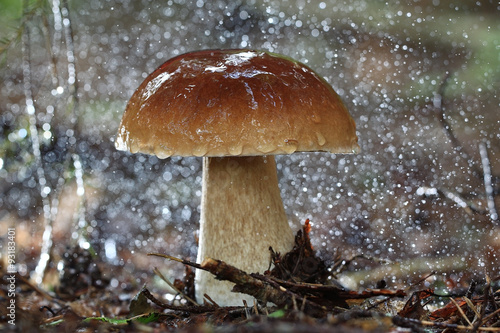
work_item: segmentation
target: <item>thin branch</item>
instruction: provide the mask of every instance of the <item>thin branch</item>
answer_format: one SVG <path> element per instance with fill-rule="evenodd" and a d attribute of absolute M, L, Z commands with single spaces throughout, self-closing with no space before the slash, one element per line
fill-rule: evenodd
<path fill-rule="evenodd" d="M 485 142 L 479 144 L 479 150 L 481 157 L 482 164 L 483 170 L 483 178 L 485 189 L 487 204 L 488 209 L 490 217 L 492 221 L 498 222 L 499 217 L 498 215 L 498 211 L 495 204 L 494 189 L 492 184 L 492 180 L 491 167 L 487 149 Z"/>
<path fill-rule="evenodd" d="M 174 261 L 193 267 L 193 268 L 205 270 L 205 269 L 200 266 L 202 265 L 186 260 L 177 258 L 166 254 L 156 253 L 149 253 L 146 255 L 151 256 L 155 256 L 164 258 L 170 260 Z"/>
<path fill-rule="evenodd" d="M 434 196 L 448 199 L 455 203 L 459 207 L 465 210 L 467 214 L 471 215 L 474 213 L 483 215 L 487 212 L 477 207 L 471 202 L 469 202 L 465 199 L 459 194 L 455 192 L 445 189 L 438 188 L 425 186 L 422 186 L 417 189 L 416 194 L 420 196 Z"/>
<path fill-rule="evenodd" d="M 434 94 L 433 103 L 434 108 L 439 111 L 439 120 L 441 124 L 452 144 L 455 150 L 459 151 L 465 159 L 470 159 L 468 154 L 463 150 L 463 147 L 460 142 L 455 135 L 453 131 L 451 126 L 447 120 L 445 113 L 445 107 L 444 92 L 451 76 L 451 72 L 446 71 L 445 75 L 437 92 Z"/>
<path fill-rule="evenodd" d="M 461 143 L 456 136 L 451 126 L 447 120 L 445 113 L 445 101 L 443 96 L 451 75 L 450 71 L 446 71 L 445 76 L 437 92 L 434 94 L 433 103 L 434 108 L 439 112 L 438 118 L 444 130 L 452 145 L 454 150 L 458 152 L 460 157 L 462 157 L 468 163 L 473 163 L 474 161 L 466 151 Z M 482 173 L 480 169 L 474 163 L 471 167 L 473 174 L 477 177 L 482 178 Z"/>
<path fill-rule="evenodd" d="M 163 280 L 171 288 L 178 294 L 182 295 L 185 299 L 194 305 L 198 305 L 198 303 L 188 296 L 183 292 L 180 290 L 162 274 L 160 270 L 156 267 L 153 270 L 153 272 Z"/>
<path fill-rule="evenodd" d="M 266 278 L 257 274 L 248 274 L 241 270 L 222 261 L 209 258 L 206 258 L 201 265 L 185 260 L 176 258 L 165 254 L 151 253 L 147 255 L 157 256 L 182 263 L 189 266 L 207 271 L 214 275 L 218 279 L 228 281 L 235 283 L 234 291 L 248 294 L 265 303 L 271 302 L 279 306 L 291 306 L 294 299 L 303 302 L 314 311 L 325 311 L 325 308 L 318 304 L 306 300 L 299 295 L 292 292 L 271 279 Z"/>
<path fill-rule="evenodd" d="M 220 309 L 220 306 L 204 305 L 196 305 L 192 306 L 188 305 L 178 305 L 168 304 L 163 302 L 159 300 L 150 293 L 148 289 L 144 287 L 140 293 L 153 303 L 162 309 L 166 309 L 174 311 L 179 311 L 191 313 L 203 313 L 214 312 Z M 241 309 L 241 307 L 237 307 L 233 306 L 234 307 L 223 307 L 227 310 L 234 310 Z"/>
<path fill-rule="evenodd" d="M 459 304 L 452 298 L 450 298 L 450 300 L 455 306 L 462 317 L 468 324 L 470 328 L 472 325 L 472 324 L 468 318 L 465 314 L 463 310 Z M 466 299 L 465 297 L 464 299 Z"/>

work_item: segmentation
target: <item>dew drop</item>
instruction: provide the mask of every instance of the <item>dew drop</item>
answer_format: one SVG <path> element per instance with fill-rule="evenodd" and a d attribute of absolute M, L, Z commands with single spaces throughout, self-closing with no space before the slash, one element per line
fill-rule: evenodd
<path fill-rule="evenodd" d="M 159 145 L 161 146 L 154 147 L 154 151 L 153 152 L 157 157 L 161 159 L 165 159 L 170 157 L 173 155 L 173 151 L 163 145 Z"/>
<path fill-rule="evenodd" d="M 319 145 L 322 146 L 326 143 L 326 139 L 325 138 L 320 132 L 316 132 L 316 135 L 318 142 Z"/>
<path fill-rule="evenodd" d="M 237 146 L 233 146 L 228 149 L 230 155 L 236 155 L 234 156 L 241 155 L 243 150 L 243 146 L 241 145 L 235 145 Z"/>
<path fill-rule="evenodd" d="M 287 154 L 291 154 L 297 151 L 298 146 L 298 142 L 295 140 L 294 140 L 288 139 L 290 140 L 285 140 L 285 144 L 283 148 L 283 149 Z"/>
<path fill-rule="evenodd" d="M 272 145 L 272 144 L 266 143 L 268 144 L 262 144 L 257 146 L 256 149 L 258 151 L 265 154 L 269 153 L 275 150 L 277 148 Z"/>
<path fill-rule="evenodd" d="M 321 122 L 321 117 L 318 113 L 314 112 L 313 112 L 310 117 L 312 121 L 312 122 L 317 124 Z"/>
<path fill-rule="evenodd" d="M 203 146 L 199 146 L 193 149 L 193 155 L 199 157 L 205 156 L 207 153 L 207 148 Z"/>

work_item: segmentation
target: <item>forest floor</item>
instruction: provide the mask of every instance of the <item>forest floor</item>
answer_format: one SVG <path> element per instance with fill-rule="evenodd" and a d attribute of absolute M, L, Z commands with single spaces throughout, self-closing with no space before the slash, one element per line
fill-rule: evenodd
<path fill-rule="evenodd" d="M 284 255 L 271 252 L 274 263 L 273 269 L 262 274 L 249 274 L 218 260 L 208 259 L 198 264 L 160 254 L 150 254 L 181 262 L 186 267 L 184 278 L 171 283 L 155 268 L 155 273 L 177 293 L 169 301 L 145 285 L 138 290 L 125 283 L 135 272 L 115 271 L 123 283 L 113 287 L 102 273 L 107 268 L 87 251 L 75 250 L 64 257 L 64 267 L 53 277 L 57 282 L 54 290 L 46 291 L 36 286 L 26 278 L 9 272 L 2 266 L 3 283 L 0 292 L 0 331 L 39 332 L 159 332 L 167 331 L 186 332 L 418 332 L 456 332 L 460 331 L 481 332 L 500 332 L 500 279 L 487 277 L 482 281 L 470 280 L 469 284 L 443 294 L 425 282 L 433 273 L 403 289 L 389 287 L 384 280 L 376 282 L 377 289 L 349 290 L 336 282 L 335 275 L 357 258 L 346 259 L 338 258 L 330 268 L 314 253 L 309 236 L 310 226 L 307 221 L 296 236 L 294 250 Z M 223 307 L 209 301 L 201 306 L 194 301 L 194 269 L 204 269 L 214 274 L 217 278 L 234 282 L 237 290 L 255 297 L 256 303 L 237 307 Z M 16 309 L 8 308 L 13 299 Z"/>

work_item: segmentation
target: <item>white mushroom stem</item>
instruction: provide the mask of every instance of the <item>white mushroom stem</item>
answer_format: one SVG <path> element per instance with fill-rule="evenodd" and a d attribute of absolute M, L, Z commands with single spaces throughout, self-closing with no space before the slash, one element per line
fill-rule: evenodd
<path fill-rule="evenodd" d="M 250 157 L 205 157 L 203 161 L 203 170 L 199 248 L 197 262 L 201 262 L 208 257 L 222 260 L 249 273 L 256 272 L 262 273 L 269 267 L 270 259 L 269 247 L 283 254 L 292 249 L 294 240 L 293 233 L 288 223 L 280 195 L 274 157 L 270 156 L 252 156 Z M 196 295 L 198 302 L 202 302 L 205 293 L 220 305 L 242 305 L 243 298 L 253 305 L 252 297 L 238 293 L 231 293 L 232 283 L 215 280 L 211 274 L 197 269 L 196 276 Z"/>

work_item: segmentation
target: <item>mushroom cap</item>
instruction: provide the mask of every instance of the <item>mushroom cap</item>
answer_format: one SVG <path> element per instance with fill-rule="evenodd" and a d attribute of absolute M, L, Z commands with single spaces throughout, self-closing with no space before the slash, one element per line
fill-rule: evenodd
<path fill-rule="evenodd" d="M 359 151 L 354 121 L 339 97 L 328 83 L 307 66 L 284 56 L 263 51 L 247 50 L 203 50 L 189 53 L 170 59 L 148 76 L 131 97 L 120 124 L 116 144 L 117 149 L 157 155 L 160 159 L 174 155 L 183 156 L 236 156 L 286 154 L 297 152 L 324 151 L 334 153 L 354 153 Z"/>

